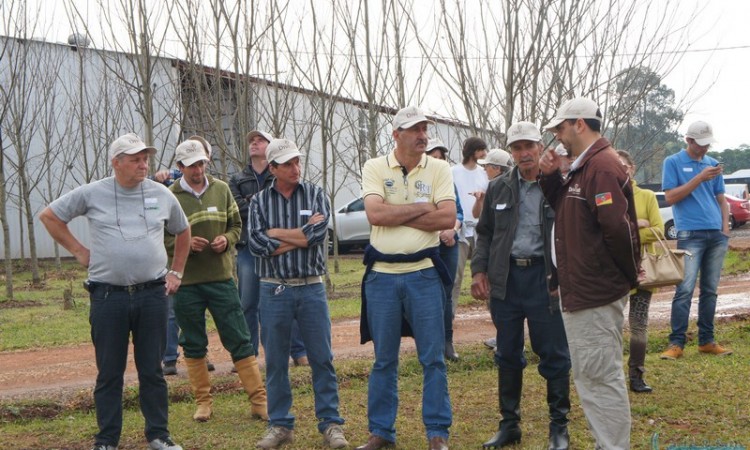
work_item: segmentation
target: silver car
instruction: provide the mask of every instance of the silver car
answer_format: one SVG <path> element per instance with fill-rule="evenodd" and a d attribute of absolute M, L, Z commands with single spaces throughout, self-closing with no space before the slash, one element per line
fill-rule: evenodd
<path fill-rule="evenodd" d="M 677 230 L 674 223 L 672 207 L 668 205 L 666 201 L 664 192 L 656 192 L 655 194 L 658 202 L 660 214 L 664 223 L 665 235 L 668 239 L 673 240 L 677 240 Z"/>
<path fill-rule="evenodd" d="M 370 242 L 370 225 L 367 219 L 364 206 L 364 202 L 362 198 L 356 198 L 340 208 L 335 212 L 336 230 L 335 236 L 338 240 L 338 245 L 339 253 L 346 253 L 355 248 L 363 248 Z M 329 253 L 333 252 L 334 233 L 333 226 L 333 219 L 329 223 Z"/>

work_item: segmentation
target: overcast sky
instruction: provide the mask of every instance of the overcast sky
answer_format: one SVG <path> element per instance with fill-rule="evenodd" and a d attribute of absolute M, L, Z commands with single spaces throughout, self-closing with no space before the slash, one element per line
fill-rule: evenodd
<path fill-rule="evenodd" d="M 679 103 L 689 106 L 689 112 L 679 130 L 683 134 L 692 121 L 704 120 L 712 124 L 717 142 L 712 149 L 735 148 L 742 144 L 750 144 L 750 129 L 748 125 L 750 105 L 750 33 L 747 29 L 747 21 L 750 17 L 750 0 L 680 0 L 678 6 L 688 14 L 698 8 L 701 12 L 698 19 L 686 24 L 690 31 L 690 49 L 683 57 L 679 65 L 662 82 L 674 90 Z M 64 43 L 70 33 L 69 25 L 65 25 L 65 10 L 60 2 L 52 0 L 27 0 L 31 9 L 38 2 L 45 6 L 41 9 L 42 15 L 50 15 L 41 20 L 48 25 L 40 27 L 47 33 L 45 39 Z"/>
<path fill-rule="evenodd" d="M 696 120 L 705 120 L 713 125 L 717 143 L 712 146 L 713 151 L 728 148 L 735 148 L 742 144 L 750 144 L 750 77 L 750 33 L 747 28 L 747 22 L 750 18 L 750 0 L 682 0 L 681 4 L 689 11 L 697 5 L 705 11 L 695 25 L 696 33 L 691 38 L 693 51 L 686 53 L 677 69 L 663 80 L 665 84 L 675 90 L 678 98 L 685 96 L 699 72 L 704 69 L 692 94 L 695 102 L 679 131 L 684 133 L 690 123 Z"/>

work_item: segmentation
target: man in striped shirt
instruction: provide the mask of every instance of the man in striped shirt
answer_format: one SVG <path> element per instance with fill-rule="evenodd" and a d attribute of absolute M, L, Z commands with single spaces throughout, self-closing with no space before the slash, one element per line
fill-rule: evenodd
<path fill-rule="evenodd" d="M 294 416 L 290 414 L 292 395 L 288 376 L 290 343 L 293 320 L 297 320 L 312 371 L 315 408 L 319 431 L 330 448 L 343 448 L 348 446 L 341 426 L 345 420 L 339 416 L 338 387 L 331 346 L 331 325 L 325 289 L 321 279 L 326 270 L 325 241 L 330 213 L 330 207 L 324 191 L 319 187 L 301 180 L 300 152 L 295 143 L 285 139 L 274 139 L 269 143 L 266 153 L 271 172 L 276 178 L 272 186 L 261 191 L 251 199 L 249 207 L 248 244 L 250 252 L 256 257 L 256 272 L 260 278 L 260 311 L 261 341 L 265 349 L 266 369 L 266 386 L 268 393 L 269 430 L 264 438 L 256 444 L 260 448 L 275 448 L 293 441 Z"/>

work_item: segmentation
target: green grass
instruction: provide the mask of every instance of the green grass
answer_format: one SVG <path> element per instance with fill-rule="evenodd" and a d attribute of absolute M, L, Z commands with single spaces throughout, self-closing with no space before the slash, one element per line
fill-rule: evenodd
<path fill-rule="evenodd" d="M 90 342 L 88 318 L 88 294 L 82 287 L 82 282 L 86 277 L 86 272 L 71 261 L 65 261 L 62 271 L 56 271 L 49 260 L 42 262 L 43 286 L 35 288 L 31 284 L 29 271 L 20 271 L 14 276 L 15 300 L 11 302 L 0 298 L 0 351 L 72 345 Z M 360 316 L 360 288 L 364 267 L 361 262 L 361 254 L 339 258 L 339 272 L 334 274 L 332 270 L 327 284 L 330 310 L 332 320 L 352 319 Z M 729 250 L 724 263 L 723 274 L 733 275 L 750 272 L 750 252 Z M 482 302 L 473 299 L 470 294 L 471 274 L 467 263 L 459 301 L 459 306 L 481 306 Z M 62 309 L 64 289 L 70 289 L 75 300 L 75 308 L 67 310 Z M 208 330 L 213 331 L 215 327 L 209 315 Z M 4 292 L 5 286 L 4 281 L 0 286 L 0 292 Z M 333 269 L 333 262 L 329 262 L 329 267 Z"/>
<path fill-rule="evenodd" d="M 646 379 L 655 389 L 652 394 L 630 394 L 632 417 L 632 449 L 649 449 L 652 436 L 658 432 L 661 448 L 678 444 L 736 443 L 746 445 L 750 442 L 750 426 L 747 409 L 750 387 L 745 382 L 750 361 L 750 323 L 747 318 L 740 317 L 717 324 L 717 335 L 722 343 L 728 343 L 736 352 L 730 357 L 699 356 L 695 342 L 688 342 L 685 357 L 677 361 L 661 361 L 657 356 L 667 343 L 668 330 L 664 327 L 651 330 Z M 214 417 L 209 422 L 198 424 L 191 420 L 194 407 L 185 379 L 170 380 L 170 430 L 177 441 L 188 449 L 251 449 L 264 432 L 264 424 L 249 419 L 249 405 L 234 376 L 220 374 L 211 376 L 215 392 Z M 43 448 L 86 449 L 96 429 L 89 392 L 81 392 L 76 399 L 61 405 L 52 400 L 29 403 L 0 404 L 0 448 Z M 453 449 L 474 449 L 495 433 L 497 425 L 497 378 L 490 352 L 478 344 L 460 347 L 461 361 L 448 365 L 453 414 L 450 444 Z M 367 438 L 366 402 L 367 396 L 367 375 L 372 361 L 356 359 L 336 362 L 340 385 L 341 414 L 347 421 L 345 429 L 351 444 L 360 446 Z M 421 368 L 412 354 L 404 354 L 400 370 L 400 405 L 397 423 L 399 449 L 418 449 L 426 446 L 421 418 Z M 522 407 L 523 443 L 510 449 L 529 449 L 546 448 L 547 418 L 544 381 L 537 372 L 536 358 L 531 358 L 525 374 Z M 294 396 L 293 412 L 296 417 L 296 443 L 288 449 L 323 449 L 314 413 L 309 368 L 292 368 L 291 373 Z M 143 420 L 137 408 L 136 389 L 130 387 L 125 394 L 126 410 L 121 449 L 143 448 Z M 573 448 L 593 448 L 593 443 L 573 387 L 570 430 Z"/>
<path fill-rule="evenodd" d="M 88 317 L 89 308 L 88 293 L 82 288 L 82 283 L 86 276 L 86 271 L 71 261 L 65 261 L 62 271 L 58 272 L 49 261 L 42 262 L 43 286 L 34 288 L 30 285 L 30 272 L 20 272 L 14 277 L 15 301 L 0 300 L 0 351 L 73 345 L 90 342 Z M 328 288 L 329 303 L 332 320 L 359 318 L 360 312 L 360 291 L 361 281 L 364 271 L 360 254 L 340 258 L 340 273 L 331 273 Z M 465 273 L 459 305 L 477 305 L 481 303 L 470 297 L 470 272 L 468 265 Z M 70 288 L 75 301 L 75 308 L 67 310 L 63 309 L 63 292 Z M 209 320 L 207 326 L 210 331 L 216 330 L 213 321 Z M 0 286 L 0 292 L 4 292 L 5 286 L 3 282 Z"/>

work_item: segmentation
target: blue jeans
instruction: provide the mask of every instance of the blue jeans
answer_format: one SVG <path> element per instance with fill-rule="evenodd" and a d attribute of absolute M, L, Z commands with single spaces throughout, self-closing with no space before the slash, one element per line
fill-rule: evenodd
<path fill-rule="evenodd" d="M 333 364 L 333 356 L 331 344 L 331 324 L 325 288 L 322 283 L 298 286 L 287 286 L 276 295 L 276 290 L 280 285 L 267 282 L 260 282 L 260 312 L 261 338 L 265 350 L 267 402 L 270 425 L 294 429 L 294 417 L 290 412 L 292 401 L 292 393 L 288 375 L 290 346 L 293 324 L 296 319 L 307 353 L 312 373 L 315 409 L 315 414 L 318 420 L 318 428 L 321 433 L 331 424 L 344 424 L 344 419 L 339 416 L 339 402 L 337 377 Z"/>
<path fill-rule="evenodd" d="M 98 371 L 94 396 L 99 432 L 95 435 L 96 443 L 117 446 L 120 439 L 122 424 L 122 398 L 130 335 L 132 334 L 135 362 L 138 374 L 140 407 L 145 420 L 145 436 L 148 441 L 169 436 L 168 425 L 168 389 L 162 373 L 161 362 L 165 347 L 168 303 L 163 284 L 130 293 L 110 290 L 104 285 L 96 284 L 91 287 L 90 297 L 91 303 L 89 318 Z"/>
<path fill-rule="evenodd" d="M 679 231 L 677 236 L 678 240 L 677 247 L 692 252 L 692 258 L 686 258 L 685 265 L 685 276 L 683 282 L 677 286 L 672 302 L 671 319 L 671 325 L 672 331 L 669 337 L 670 344 L 677 345 L 682 348 L 685 344 L 692 298 L 699 271 L 700 273 L 700 289 L 698 311 L 699 346 L 714 342 L 714 320 L 716 305 L 718 285 L 724 260 L 728 247 L 728 237 L 718 230 L 702 230 L 700 231 Z"/>
<path fill-rule="evenodd" d="M 250 332 L 251 340 L 256 356 L 259 350 L 259 300 L 260 278 L 255 272 L 255 258 L 249 251 L 245 245 L 238 250 L 237 261 L 238 285 L 241 307 L 248 327 Z M 306 356 L 306 352 L 304 344 L 300 335 L 299 328 L 295 321 L 293 329 L 291 344 L 290 356 L 295 359 Z"/>
<path fill-rule="evenodd" d="M 174 297 L 170 295 L 168 298 L 168 319 L 167 326 L 166 347 L 163 359 L 164 363 L 175 361 L 179 358 L 178 341 L 180 328 L 179 327 L 176 320 L 174 310 Z"/>
<path fill-rule="evenodd" d="M 447 438 L 452 420 L 451 407 L 447 384 L 446 366 L 444 360 L 444 298 L 443 285 L 436 270 L 430 268 L 404 274 L 389 274 L 371 271 L 365 281 L 368 322 L 374 345 L 375 359 L 369 378 L 368 393 L 368 424 L 370 432 L 392 442 L 396 440 L 395 422 L 398 408 L 398 373 L 401 321 L 404 316 L 411 326 L 416 344 L 418 358 L 423 370 L 422 416 L 428 439 L 439 436 Z"/>
<path fill-rule="evenodd" d="M 490 304 L 491 315 L 497 331 L 497 350 L 494 358 L 500 370 L 522 370 L 528 365 L 524 353 L 524 322 L 528 322 L 529 336 L 532 349 L 540 358 L 537 371 L 547 380 L 568 377 L 571 365 L 566 335 L 562 317 L 560 310 L 551 311 L 544 263 L 527 267 L 518 267 L 511 263 L 505 299 L 492 298 Z"/>
<path fill-rule="evenodd" d="M 459 247 L 458 243 L 452 246 L 447 246 L 441 243 L 439 250 L 441 258 L 447 267 L 449 275 L 451 274 L 451 283 L 444 285 L 444 289 L 445 293 L 444 298 L 444 312 L 445 340 L 452 342 L 453 338 L 453 321 L 454 317 L 453 308 L 451 297 L 457 269 L 459 254 Z"/>

